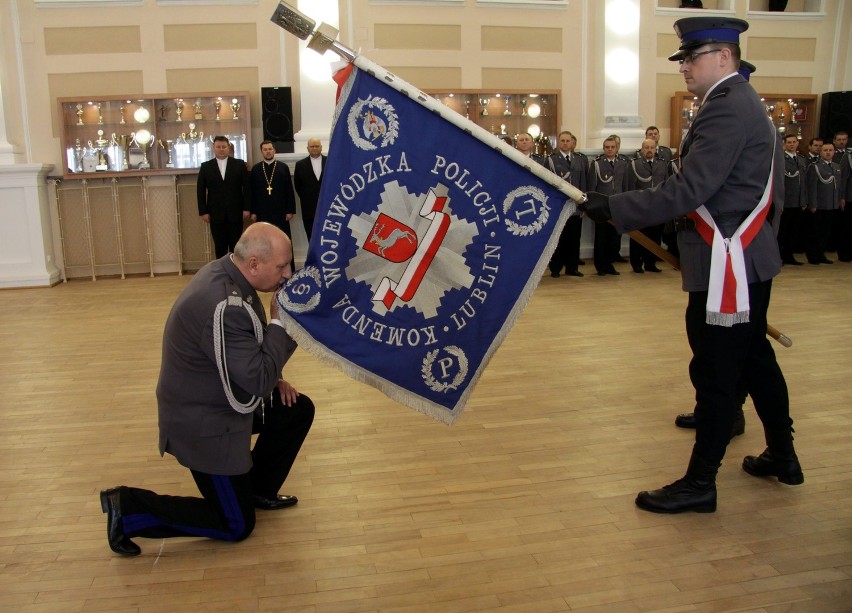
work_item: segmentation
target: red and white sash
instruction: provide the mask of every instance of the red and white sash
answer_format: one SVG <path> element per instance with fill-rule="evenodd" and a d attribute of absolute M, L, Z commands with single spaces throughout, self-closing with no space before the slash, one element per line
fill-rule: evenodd
<path fill-rule="evenodd" d="M 706 324 L 730 327 L 738 323 L 749 322 L 749 305 L 748 282 L 745 264 L 744 251 L 759 232 L 765 220 L 772 202 L 772 183 L 774 172 L 774 129 L 772 163 L 763 196 L 757 206 L 741 224 L 730 238 L 724 238 L 711 215 L 704 205 L 687 215 L 696 222 L 696 229 L 707 244 L 711 246 L 711 261 L 706 314 Z"/>

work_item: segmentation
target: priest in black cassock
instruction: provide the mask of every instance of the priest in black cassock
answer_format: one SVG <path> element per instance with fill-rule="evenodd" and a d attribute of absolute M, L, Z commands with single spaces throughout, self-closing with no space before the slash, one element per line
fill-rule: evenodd
<path fill-rule="evenodd" d="M 267 222 L 276 226 L 291 238 L 290 221 L 295 213 L 295 200 L 290 172 L 286 163 L 275 160 L 275 149 L 272 141 L 264 140 L 260 147 L 263 159 L 254 166 L 251 171 L 251 221 L 258 221 Z"/>

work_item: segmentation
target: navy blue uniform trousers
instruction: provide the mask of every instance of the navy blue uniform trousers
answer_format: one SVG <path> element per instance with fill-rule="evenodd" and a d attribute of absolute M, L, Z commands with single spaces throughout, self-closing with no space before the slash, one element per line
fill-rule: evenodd
<path fill-rule="evenodd" d="M 260 495 L 274 499 L 286 478 L 312 423 L 315 411 L 313 403 L 307 396 L 300 394 L 294 406 L 288 407 L 281 402 L 279 394 L 275 389 L 262 414 L 259 408 L 254 415 L 253 432 L 259 434 L 252 452 L 253 465 L 249 473 L 237 475 L 215 475 L 192 470 L 192 475 L 203 498 L 161 495 L 149 490 L 124 486 L 120 488 L 120 503 L 124 532 L 127 537 L 166 538 L 181 536 L 196 536 L 231 541 L 243 540 L 251 534 L 255 525 L 254 495 Z"/>

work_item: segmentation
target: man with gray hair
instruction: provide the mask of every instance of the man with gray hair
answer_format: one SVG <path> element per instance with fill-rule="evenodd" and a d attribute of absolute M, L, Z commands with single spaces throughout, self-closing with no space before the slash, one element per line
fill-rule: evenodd
<path fill-rule="evenodd" d="M 100 492 L 102 509 L 107 515 L 108 544 L 115 553 L 131 557 L 142 553 L 132 537 L 161 538 L 196 536 L 232 541 L 247 539 L 255 527 L 255 508 L 271 510 L 296 505 L 297 497 L 278 495 L 314 418 L 314 404 L 280 376 L 282 368 L 297 347 L 278 319 L 277 293 L 271 300 L 269 323 L 257 292 L 275 292 L 290 277 L 292 248 L 288 237 L 277 227 L 259 221 L 247 229 L 231 253 L 202 267 L 178 297 L 168 317 L 164 332 L 161 369 L 157 390 L 161 455 L 168 452 L 190 471 L 203 498 L 161 495 L 144 489 L 120 485 Z M 252 450 L 250 436 L 260 434 Z"/>

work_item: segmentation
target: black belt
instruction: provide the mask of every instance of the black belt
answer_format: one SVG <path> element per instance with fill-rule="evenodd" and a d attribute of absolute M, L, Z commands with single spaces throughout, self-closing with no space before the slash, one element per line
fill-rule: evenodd
<path fill-rule="evenodd" d="M 686 216 L 682 216 L 673 219 L 666 223 L 664 230 L 667 234 L 695 229 L 696 225 L 694 220 Z"/>
<path fill-rule="evenodd" d="M 666 223 L 664 230 L 667 233 L 695 230 L 696 224 L 694 220 L 687 216 L 681 216 L 673 219 Z M 751 212 L 750 211 L 731 214 L 726 214 L 725 217 L 731 217 L 738 216 L 737 224 L 738 226 L 747 219 Z M 720 220 L 719 218 L 715 218 L 718 224 Z M 771 217 L 767 216 L 767 218 L 771 220 Z"/>

